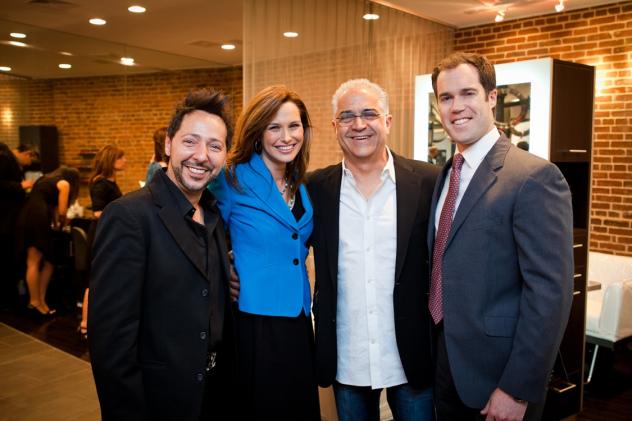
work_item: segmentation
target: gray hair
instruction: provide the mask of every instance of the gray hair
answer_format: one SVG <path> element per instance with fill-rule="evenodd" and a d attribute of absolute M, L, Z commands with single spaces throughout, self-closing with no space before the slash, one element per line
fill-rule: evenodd
<path fill-rule="evenodd" d="M 384 114 L 389 114 L 389 102 L 388 95 L 384 89 L 379 85 L 366 79 L 351 79 L 341 84 L 332 97 L 333 117 L 335 118 L 337 114 L 338 100 L 349 90 L 355 88 L 366 89 L 376 94 L 378 98 L 378 102 Z"/>

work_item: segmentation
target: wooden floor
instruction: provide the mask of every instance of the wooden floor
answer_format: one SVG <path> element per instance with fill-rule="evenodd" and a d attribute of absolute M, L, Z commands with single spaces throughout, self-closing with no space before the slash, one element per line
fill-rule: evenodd
<path fill-rule="evenodd" d="M 632 421 L 632 344 L 615 352 L 605 349 L 600 349 L 597 367 L 591 383 L 586 386 L 584 400 L 584 409 L 575 419 L 585 421 Z M 86 342 L 83 341 L 77 331 L 78 317 L 73 311 L 67 311 L 51 320 L 34 320 L 22 311 L 3 311 L 0 315 L 0 322 L 19 330 L 52 346 L 89 362 L 89 356 Z"/>

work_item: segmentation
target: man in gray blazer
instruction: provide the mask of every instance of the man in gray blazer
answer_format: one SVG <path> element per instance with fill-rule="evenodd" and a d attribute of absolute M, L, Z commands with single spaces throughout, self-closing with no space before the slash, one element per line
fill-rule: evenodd
<path fill-rule="evenodd" d="M 444 59 L 434 70 L 432 80 L 443 125 L 457 147 L 457 153 L 446 165 L 436 184 L 430 215 L 428 240 L 432 255 L 429 307 L 437 332 L 435 388 L 435 402 L 438 420 L 496 419 L 515 420 L 539 418 L 548 380 L 569 314 L 572 295 L 573 272 L 571 195 L 566 181 L 556 166 L 514 146 L 494 125 L 494 110 L 497 95 L 494 68 L 484 57 L 474 54 L 456 53 Z"/>

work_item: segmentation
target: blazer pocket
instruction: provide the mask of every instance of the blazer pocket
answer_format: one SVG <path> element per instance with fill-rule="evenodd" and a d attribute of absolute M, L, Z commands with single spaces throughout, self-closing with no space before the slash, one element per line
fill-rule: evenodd
<path fill-rule="evenodd" d="M 497 337 L 513 337 L 514 335 L 517 322 L 517 318 L 513 317 L 508 317 L 486 316 L 484 321 L 485 325 L 485 333 L 490 336 Z"/>

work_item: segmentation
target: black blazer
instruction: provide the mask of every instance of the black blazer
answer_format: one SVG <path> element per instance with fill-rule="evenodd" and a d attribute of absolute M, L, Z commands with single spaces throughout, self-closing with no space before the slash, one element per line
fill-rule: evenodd
<path fill-rule="evenodd" d="M 429 286 L 429 259 L 426 243 L 427 227 L 432 191 L 440 168 L 432 165 L 404 158 L 393 153 L 396 181 L 397 209 L 397 249 L 395 283 L 393 295 L 396 337 L 400 357 L 409 385 L 418 389 L 430 386 L 432 382 L 431 345 L 431 321 L 427 305 Z M 314 209 L 314 229 L 311 242 L 314 248 L 316 276 L 313 311 L 315 320 L 317 376 L 319 384 L 324 388 L 330 385 L 335 381 L 337 356 L 336 319 L 339 228 L 339 207 L 342 171 L 341 163 L 314 172 L 309 177 L 307 185 Z"/>
<path fill-rule="evenodd" d="M 103 420 L 199 420 L 204 390 L 204 374 L 209 346 L 209 321 L 218 317 L 223 324 L 231 319 L 228 301 L 228 263 L 224 231 L 220 216 L 214 234 L 222 267 L 215 271 L 221 275 L 220 279 L 209 279 L 204 269 L 206 256 L 192 241 L 192 235 L 169 190 L 167 175 L 153 177 L 148 187 L 129 194 L 109 204 L 100 218 L 95 239 L 89 300 L 90 353 Z M 232 328 L 225 326 L 224 337 L 228 338 Z"/>

